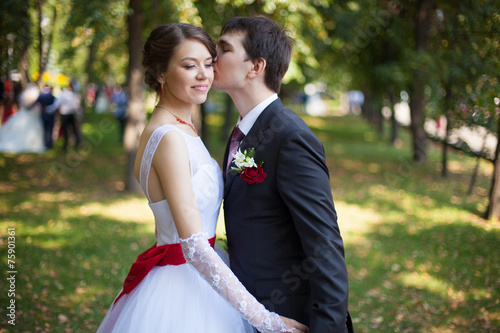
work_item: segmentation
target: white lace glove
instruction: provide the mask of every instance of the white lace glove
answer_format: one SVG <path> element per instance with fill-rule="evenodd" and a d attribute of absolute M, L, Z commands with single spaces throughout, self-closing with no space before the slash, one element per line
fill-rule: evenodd
<path fill-rule="evenodd" d="M 260 332 L 265 333 L 292 332 L 285 325 L 278 314 L 269 311 L 250 294 L 233 273 L 215 252 L 208 242 L 206 233 L 195 233 L 188 238 L 180 240 L 184 256 L 187 262 L 194 267 L 205 280 L 223 297 L 247 320 Z"/>

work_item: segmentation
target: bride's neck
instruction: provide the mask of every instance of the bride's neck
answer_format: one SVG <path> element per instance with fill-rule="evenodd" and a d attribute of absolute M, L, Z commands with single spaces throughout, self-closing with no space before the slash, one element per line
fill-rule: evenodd
<path fill-rule="evenodd" d="M 187 121 L 191 121 L 191 116 L 194 105 L 185 103 L 181 104 L 182 103 L 174 103 L 164 98 L 160 98 L 157 104 L 165 107 L 156 107 L 155 112 L 163 113 L 168 112 L 165 108 L 167 108 L 171 112 L 182 119 Z"/>

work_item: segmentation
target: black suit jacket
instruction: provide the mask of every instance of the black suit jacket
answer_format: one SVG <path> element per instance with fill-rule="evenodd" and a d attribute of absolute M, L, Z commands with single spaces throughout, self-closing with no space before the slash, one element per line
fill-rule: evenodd
<path fill-rule="evenodd" d="M 346 320 L 348 295 L 348 283 L 343 244 L 337 223 L 337 217 L 332 198 L 328 170 L 325 163 L 324 149 L 321 143 L 303 121 L 292 111 L 284 108 L 279 98 L 264 110 L 240 145 L 242 151 L 255 148 L 254 158 L 257 163 L 264 161 L 263 168 L 267 176 L 262 183 L 247 184 L 235 170 L 226 175 L 228 148 L 225 155 L 223 166 L 225 184 L 224 189 L 224 211 L 229 253 L 232 270 L 249 291 L 270 310 L 308 325 L 311 332 L 344 332 Z"/>

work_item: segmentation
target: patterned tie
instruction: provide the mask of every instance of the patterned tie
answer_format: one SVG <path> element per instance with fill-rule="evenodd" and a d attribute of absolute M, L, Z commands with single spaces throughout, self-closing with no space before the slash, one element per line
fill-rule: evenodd
<path fill-rule="evenodd" d="M 236 126 L 231 137 L 229 149 L 229 151 L 227 163 L 226 174 L 229 172 L 230 166 L 233 159 L 233 156 L 236 152 L 240 143 L 240 141 L 245 137 L 244 133 L 240 130 L 238 126 Z"/>

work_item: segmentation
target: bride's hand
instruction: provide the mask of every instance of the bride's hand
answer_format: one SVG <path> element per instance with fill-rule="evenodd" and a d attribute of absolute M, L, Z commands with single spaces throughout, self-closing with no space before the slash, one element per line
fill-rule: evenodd
<path fill-rule="evenodd" d="M 296 321 L 296 320 L 281 316 L 280 317 L 283 322 L 290 330 L 290 332 L 295 333 L 308 333 L 309 331 L 308 327 Z"/>

